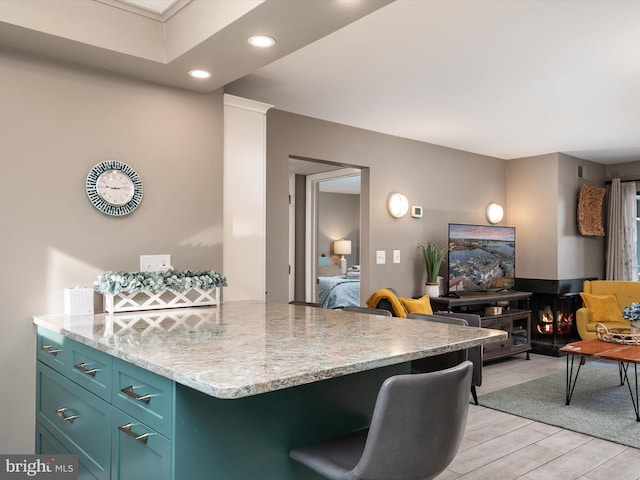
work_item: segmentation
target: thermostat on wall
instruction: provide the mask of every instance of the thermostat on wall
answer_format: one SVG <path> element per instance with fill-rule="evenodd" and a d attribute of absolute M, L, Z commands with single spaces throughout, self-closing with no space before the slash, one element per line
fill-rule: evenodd
<path fill-rule="evenodd" d="M 415 205 L 411 207 L 411 216 L 415 218 L 421 218 L 423 214 L 423 210 L 422 206 L 415 206 Z"/>

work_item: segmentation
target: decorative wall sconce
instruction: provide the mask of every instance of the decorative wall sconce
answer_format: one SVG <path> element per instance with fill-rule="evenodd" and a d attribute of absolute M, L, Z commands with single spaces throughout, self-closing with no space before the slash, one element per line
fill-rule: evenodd
<path fill-rule="evenodd" d="M 351 241 L 342 239 L 334 241 L 334 253 L 341 256 L 340 260 L 339 260 L 342 273 L 345 274 L 347 270 L 347 262 L 344 255 L 351 255 Z"/>
<path fill-rule="evenodd" d="M 388 211 L 392 217 L 396 218 L 400 218 L 404 216 L 408 211 L 409 207 L 409 203 L 407 197 L 399 193 L 392 193 L 389 197 L 387 204 Z"/>
<path fill-rule="evenodd" d="M 486 216 L 489 223 L 494 224 L 499 223 L 503 218 L 504 213 L 502 206 L 496 203 L 490 203 L 487 207 L 486 212 Z"/>

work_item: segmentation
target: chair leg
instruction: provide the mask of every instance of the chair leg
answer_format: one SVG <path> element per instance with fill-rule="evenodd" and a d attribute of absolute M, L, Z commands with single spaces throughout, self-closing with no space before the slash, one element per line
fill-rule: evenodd
<path fill-rule="evenodd" d="M 475 385 L 472 385 L 471 387 L 471 391 L 472 395 L 475 405 L 479 405 L 478 402 L 477 394 L 476 390 Z"/>

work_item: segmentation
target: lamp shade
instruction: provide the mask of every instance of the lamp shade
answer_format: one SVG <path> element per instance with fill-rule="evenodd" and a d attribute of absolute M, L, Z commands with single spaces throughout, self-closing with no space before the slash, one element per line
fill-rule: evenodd
<path fill-rule="evenodd" d="M 337 255 L 350 255 L 351 253 L 351 241 L 342 239 L 334 241 L 334 253 Z"/>

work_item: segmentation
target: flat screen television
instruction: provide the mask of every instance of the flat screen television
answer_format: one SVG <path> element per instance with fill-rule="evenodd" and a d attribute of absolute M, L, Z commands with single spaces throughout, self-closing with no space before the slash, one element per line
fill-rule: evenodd
<path fill-rule="evenodd" d="M 453 224 L 449 225 L 448 239 L 449 243 L 448 262 L 448 288 L 450 292 L 485 291 L 496 291 L 513 288 L 515 284 L 515 227 L 462 224 Z"/>

